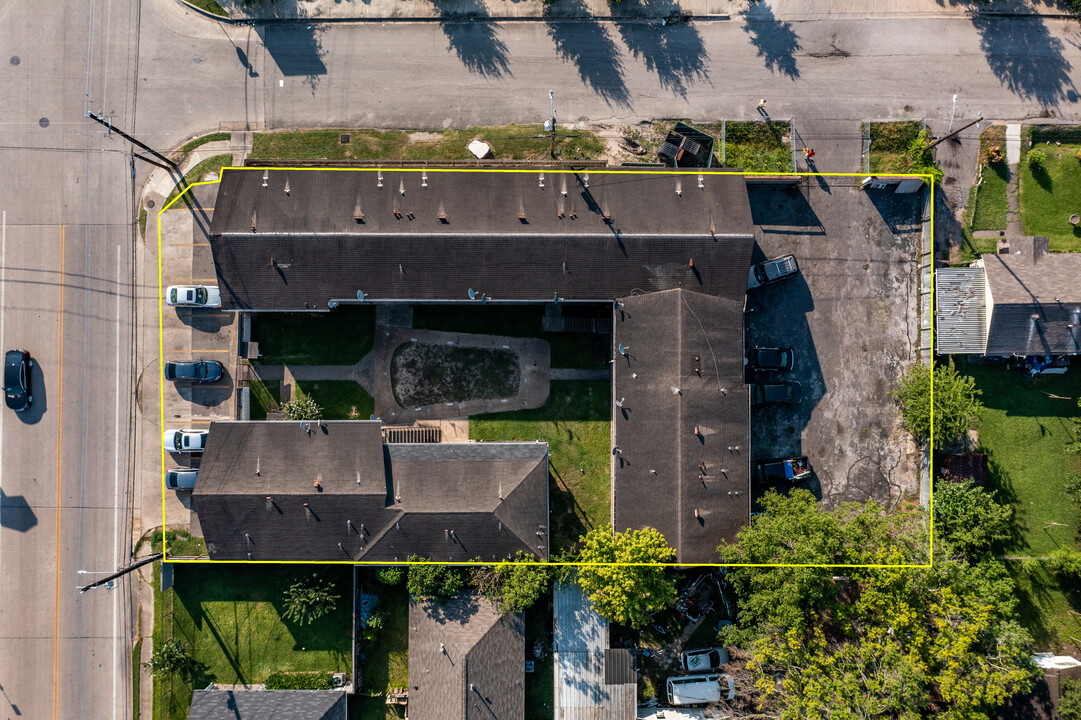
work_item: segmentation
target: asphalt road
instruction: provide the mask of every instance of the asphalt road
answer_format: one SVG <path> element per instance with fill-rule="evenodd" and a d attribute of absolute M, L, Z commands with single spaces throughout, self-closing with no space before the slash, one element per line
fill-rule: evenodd
<path fill-rule="evenodd" d="M 474 22 L 295 25 L 232 27 L 188 15 L 173 2 L 158 0 L 144 4 L 137 129 L 163 147 L 224 124 L 249 122 L 255 127 L 371 126 L 431 128 L 545 120 L 549 111 L 548 89 L 555 89 L 560 121 L 584 119 L 628 123 L 655 117 L 754 117 L 758 98 L 766 98 L 772 115 L 853 120 L 851 135 L 858 137 L 860 119 L 916 116 L 948 122 L 957 93 L 956 118 L 973 118 L 980 109 L 986 118 L 1077 117 L 1081 43 L 1076 22 L 1018 18 L 906 17 L 785 22 L 770 15 L 662 27 L 643 23 Z M 818 155 L 819 170 L 835 170 L 830 158 Z"/>
<path fill-rule="evenodd" d="M 79 596 L 76 590 L 97 572 L 113 570 L 130 552 L 128 499 L 131 356 L 132 172 L 124 148 L 83 117 L 88 107 L 114 115 L 118 126 L 129 122 L 134 100 L 137 3 L 97 0 L 40 3 L 0 0 L 0 98 L 4 108 L 0 137 L 0 348 L 25 348 L 35 357 L 32 409 L 21 416 L 3 407 L 0 419 L 0 718 L 124 718 L 130 716 L 130 645 L 131 589 L 126 581 Z"/>

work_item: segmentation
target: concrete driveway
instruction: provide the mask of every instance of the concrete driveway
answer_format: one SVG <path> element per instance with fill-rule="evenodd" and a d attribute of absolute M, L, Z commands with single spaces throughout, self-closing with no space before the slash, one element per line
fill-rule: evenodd
<path fill-rule="evenodd" d="M 768 406 L 752 409 L 752 444 L 754 460 L 807 455 L 814 471 L 806 486 L 831 507 L 841 502 L 873 499 L 892 507 L 900 498 L 918 496 L 918 456 L 900 425 L 889 391 L 903 368 L 916 360 L 917 320 L 917 260 L 919 245 L 919 196 L 859 190 L 855 178 L 819 178 L 796 190 L 753 186 L 750 191 L 757 243 L 755 261 L 795 253 L 802 273 L 798 277 L 749 293 L 746 345 L 794 347 L 795 371 L 762 376 L 797 380 L 803 385 L 803 402 L 795 406 Z"/>

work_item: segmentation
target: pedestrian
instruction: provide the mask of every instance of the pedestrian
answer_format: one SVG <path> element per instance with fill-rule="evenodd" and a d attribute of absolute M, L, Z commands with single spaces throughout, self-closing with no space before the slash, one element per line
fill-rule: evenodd
<path fill-rule="evenodd" d="M 805 147 L 804 151 L 805 159 L 809 160 L 815 157 L 815 152 L 813 149 Z"/>
<path fill-rule="evenodd" d="M 761 110 L 765 108 L 766 103 L 766 99 L 760 99 L 757 108 Z"/>

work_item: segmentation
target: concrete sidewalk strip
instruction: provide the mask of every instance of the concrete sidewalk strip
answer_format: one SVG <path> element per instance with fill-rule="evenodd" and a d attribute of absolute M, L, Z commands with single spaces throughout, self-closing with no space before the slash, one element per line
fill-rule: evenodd
<path fill-rule="evenodd" d="M 1008 124 L 1006 127 L 1006 156 L 1008 165 L 1016 165 L 1020 162 L 1021 124 Z"/>

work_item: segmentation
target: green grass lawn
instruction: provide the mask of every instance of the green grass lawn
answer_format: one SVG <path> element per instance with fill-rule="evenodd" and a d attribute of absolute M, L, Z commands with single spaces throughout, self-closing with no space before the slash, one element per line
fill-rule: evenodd
<path fill-rule="evenodd" d="M 220 173 L 221 168 L 232 165 L 232 155 L 227 153 L 211 156 L 198 163 L 186 173 L 183 179 L 170 193 L 163 206 L 167 206 L 188 184 L 202 181 L 206 176 L 212 173 L 216 174 Z M 185 203 L 181 201 L 173 205 L 170 209 L 178 209 L 186 207 Z M 185 197 L 190 196 L 191 190 Z"/>
<path fill-rule="evenodd" d="M 548 441 L 550 456 L 550 507 L 554 550 L 570 547 L 590 528 L 610 523 L 611 455 L 610 418 L 610 383 L 606 381 L 552 381 L 548 403 L 543 408 L 485 415 L 469 419 L 470 439 L 490 441 Z"/>
<path fill-rule="evenodd" d="M 1081 226 L 1072 226 L 1069 221 L 1071 214 L 1081 214 L 1081 162 L 1076 156 L 1081 144 L 1064 144 L 1060 146 L 1051 143 L 1033 145 L 1044 151 L 1047 157 L 1045 170 L 1035 170 L 1028 165 L 1026 151 L 1019 166 L 1019 198 L 1022 228 L 1025 235 L 1044 235 L 1049 237 L 1051 250 L 1055 252 L 1081 252 Z"/>
<path fill-rule="evenodd" d="M 611 334 L 571 333 L 541 333 L 541 319 L 545 312 L 543 304 L 506 306 L 460 307 L 429 305 L 414 305 L 414 328 L 453 332 L 498 335 L 510 337 L 534 337 L 546 340 L 551 347 L 551 368 L 607 369 L 612 353 Z M 611 306 L 607 304 L 596 305 L 564 306 L 563 314 L 597 318 L 610 325 L 611 321 Z"/>
<path fill-rule="evenodd" d="M 472 140 L 479 139 L 489 144 L 496 159 L 550 159 L 550 140 L 540 124 L 512 125 L 495 127 L 474 127 L 458 130 L 425 131 L 353 129 L 282 131 L 255 134 L 250 158 L 263 159 L 294 158 L 298 159 L 419 160 L 470 160 L 475 159 L 466 147 Z M 556 147 L 562 160 L 599 158 L 605 150 L 604 141 L 589 131 L 574 131 L 573 135 L 561 130 L 557 136 Z M 340 137 L 344 132 L 350 135 L 350 142 L 342 145 Z"/>
<path fill-rule="evenodd" d="M 722 149 L 722 125 L 718 123 L 704 125 L 698 128 L 715 138 L 714 154 L 722 161 L 723 167 L 742 169 L 749 172 L 794 172 L 790 123 L 785 121 L 750 121 L 746 122 L 727 122 L 724 126 L 724 141 Z"/>
<path fill-rule="evenodd" d="M 248 384 L 250 388 L 250 420 L 265 420 L 268 412 L 277 408 L 280 395 L 280 383 L 276 381 L 251 380 Z"/>
<path fill-rule="evenodd" d="M 401 716 L 401 709 L 385 705 L 385 694 L 389 687 L 408 687 L 408 596 L 404 578 L 400 584 L 393 586 L 384 585 L 376 581 L 369 583 L 366 591 L 379 594 L 378 610 L 388 613 L 384 622 L 384 627 L 379 630 L 375 640 L 361 648 L 364 656 L 361 667 L 361 686 L 355 698 L 357 707 L 352 717 L 364 720 L 382 720 Z M 382 693 L 375 697 L 365 696 L 369 693 Z"/>
<path fill-rule="evenodd" d="M 1020 621 L 1032 634 L 1038 648 L 1059 652 L 1076 653 L 1081 645 L 1081 588 L 1075 583 L 1063 583 L 1044 568 L 1040 561 L 1007 561 L 1006 566 L 1014 580 L 1016 588 L 1015 593 L 1019 600 Z"/>
<path fill-rule="evenodd" d="M 1007 188 L 1009 176 L 1009 169 L 1004 160 L 990 165 L 985 165 L 982 170 L 982 178 L 975 195 L 975 207 L 972 217 L 972 230 L 1002 230 L 1006 228 L 1008 206 L 1007 201 Z"/>
<path fill-rule="evenodd" d="M 222 17 L 229 17 L 228 13 L 214 0 L 185 0 L 195 6 L 212 14 Z"/>
<path fill-rule="evenodd" d="M 299 391 L 314 398 L 323 410 L 323 418 L 329 420 L 368 420 L 374 412 L 374 400 L 360 385 L 352 381 L 327 381 L 297 381 Z"/>
<path fill-rule="evenodd" d="M 185 144 L 181 147 L 181 152 L 185 153 L 189 153 L 201 146 L 208 143 L 219 141 L 227 141 L 231 139 L 231 133 L 227 132 L 218 132 L 202 136 L 191 141 Z"/>
<path fill-rule="evenodd" d="M 371 306 L 343 306 L 324 313 L 255 313 L 252 322 L 252 340 L 259 342 L 259 364 L 350 365 L 361 360 L 373 347 L 375 311 Z"/>
<path fill-rule="evenodd" d="M 920 121 L 901 121 L 897 122 L 871 123 L 870 172 L 878 174 L 893 173 L 913 173 L 912 159 L 909 153 L 909 148 L 920 132 Z"/>
<path fill-rule="evenodd" d="M 352 571 L 350 567 L 285 565 L 263 566 L 190 564 L 174 566 L 173 603 L 173 630 L 191 649 L 201 668 L 196 674 L 195 687 L 205 687 L 210 682 L 227 683 L 261 683 L 274 671 L 317 671 L 346 672 L 350 669 Z M 334 583 L 339 599 L 334 611 L 308 625 L 299 625 L 283 618 L 282 593 L 297 580 L 314 573 Z"/>
<path fill-rule="evenodd" d="M 552 630 L 552 598 L 550 590 L 544 594 L 524 613 L 525 631 L 525 660 L 534 660 L 534 672 L 525 674 L 525 720 L 553 720 L 554 688 L 554 662 L 551 650 Z M 534 646 L 539 639 L 547 650 L 543 659 L 534 659 Z"/>
<path fill-rule="evenodd" d="M 1081 373 L 1074 367 L 1065 375 L 1030 378 L 1018 371 L 1009 371 L 998 365 L 968 366 L 962 364 L 958 370 L 975 378 L 985 406 L 979 417 L 980 448 L 988 456 L 993 484 L 1001 500 L 1007 500 L 1014 506 L 1016 517 L 1016 537 L 1006 548 L 1007 555 L 1044 556 L 1060 545 L 1075 546 L 1081 515 L 1078 504 L 1063 492 L 1071 473 L 1081 470 L 1081 460 L 1065 452 L 1065 444 L 1073 440 L 1073 425 L 1070 418 L 1078 413 L 1076 398 L 1081 395 Z M 1067 400 L 1052 398 L 1049 394 L 1076 399 Z M 1046 526 L 1050 521 L 1064 525 Z"/>

